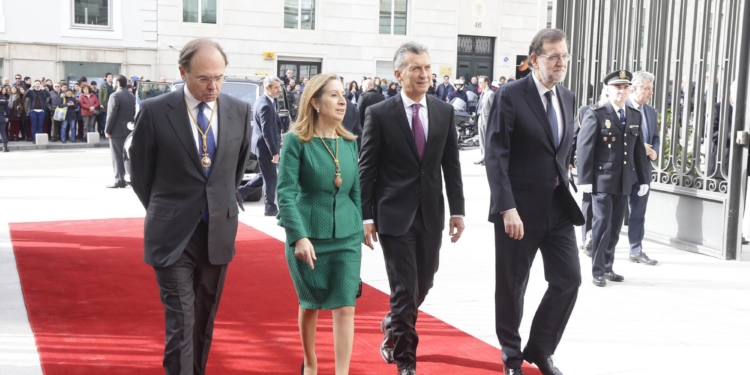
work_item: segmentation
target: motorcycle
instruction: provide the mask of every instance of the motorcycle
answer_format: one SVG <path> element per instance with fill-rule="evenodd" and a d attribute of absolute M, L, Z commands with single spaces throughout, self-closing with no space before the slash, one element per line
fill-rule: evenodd
<path fill-rule="evenodd" d="M 478 129 L 476 121 L 476 113 L 471 113 L 467 112 L 467 103 L 459 98 L 454 98 L 450 103 L 454 108 L 454 116 L 458 140 L 458 146 L 461 151 L 466 147 L 479 147 L 479 140 Z"/>

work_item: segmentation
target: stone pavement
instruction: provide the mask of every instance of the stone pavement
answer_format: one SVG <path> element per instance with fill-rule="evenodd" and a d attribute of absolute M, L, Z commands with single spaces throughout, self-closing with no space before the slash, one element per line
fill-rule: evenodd
<path fill-rule="evenodd" d="M 581 255 L 582 279 L 578 302 L 554 359 L 567 375 L 657 375 L 719 373 L 738 374 L 744 355 L 750 352 L 750 263 L 719 260 L 648 241 L 644 245 L 646 252 L 660 263 L 652 267 L 627 262 L 627 236 L 622 234 L 616 255 L 615 270 L 626 277 L 625 283 L 609 283 L 605 289 L 591 285 L 589 258 Z M 0 302 L 0 374 L 42 374 L 23 302 L 12 252 L 8 240 L 8 222 L 72 220 L 123 217 L 142 217 L 144 212 L 131 189 L 106 189 L 112 178 L 109 149 L 67 149 L 0 154 Z M 461 153 L 466 200 L 466 231 L 458 244 L 450 244 L 446 233 L 435 285 L 423 306 L 423 310 L 492 345 L 499 346 L 494 331 L 494 249 L 492 224 L 487 221 L 489 194 L 485 169 L 473 164 L 479 153 L 474 148 Z M 537 257 L 528 287 L 524 319 L 521 329 L 522 337 L 528 337 L 530 322 L 546 287 L 541 258 Z M 363 248 L 362 279 L 382 291 L 389 292 L 381 251 Z M 240 214 L 241 221 L 282 240 L 284 233 L 273 218 L 263 217 L 262 202 L 245 202 L 246 212 Z"/>

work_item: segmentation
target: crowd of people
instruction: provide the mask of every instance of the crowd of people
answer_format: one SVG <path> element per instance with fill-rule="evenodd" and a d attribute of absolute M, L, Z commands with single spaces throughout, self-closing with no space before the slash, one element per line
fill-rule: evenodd
<path fill-rule="evenodd" d="M 114 93 L 113 74 L 106 72 L 102 85 L 93 80 L 89 81 L 85 76 L 72 81 L 62 80 L 57 82 L 43 77 L 35 80 L 30 77 L 16 74 L 11 84 L 9 76 L 4 78 L 0 90 L 0 134 L 3 145 L 3 152 L 9 152 L 8 142 L 25 141 L 35 143 L 37 134 L 47 134 L 49 142 L 66 142 L 87 141 L 89 133 L 97 132 L 101 140 L 105 140 L 105 129 L 107 118 L 109 96 Z M 147 81 L 134 76 L 128 79 L 126 90 L 133 94 L 139 81 Z M 166 78 L 162 76 L 160 82 L 166 82 Z"/>

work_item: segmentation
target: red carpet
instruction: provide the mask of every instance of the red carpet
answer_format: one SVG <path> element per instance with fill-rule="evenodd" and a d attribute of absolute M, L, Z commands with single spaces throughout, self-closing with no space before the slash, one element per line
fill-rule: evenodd
<path fill-rule="evenodd" d="M 29 317 L 46 375 L 77 374 L 162 374 L 161 361 L 164 340 L 163 313 L 153 270 L 142 261 L 142 218 L 105 220 L 10 224 L 11 234 Z M 214 342 L 209 359 L 208 374 L 298 374 L 302 356 L 296 318 L 298 304 L 284 258 L 283 243 L 253 228 L 240 224 L 236 257 L 230 265 L 216 324 Z M 421 313 L 417 327 L 420 334 L 418 363 L 420 374 L 491 374 L 502 372 L 501 351 L 427 314 Z M 377 328 L 388 307 L 388 295 L 365 285 L 362 298 L 358 300 L 354 352 L 350 374 L 396 374 L 396 367 L 383 362 L 377 352 L 382 335 Z M 333 374 L 332 314 L 325 312 L 320 315 L 317 343 L 320 374 Z M 528 375 L 540 374 L 537 369 L 526 368 Z"/>

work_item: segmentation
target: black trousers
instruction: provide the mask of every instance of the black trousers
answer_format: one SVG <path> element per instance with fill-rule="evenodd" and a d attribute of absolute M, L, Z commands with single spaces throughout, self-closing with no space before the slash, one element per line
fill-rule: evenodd
<path fill-rule="evenodd" d="M 272 163 L 272 158 L 258 157 L 258 161 L 261 172 L 254 177 L 246 184 L 238 188 L 238 192 L 242 195 L 243 200 L 258 189 L 262 187 L 265 198 L 265 211 L 272 212 L 279 210 L 276 204 L 276 195 L 278 175 L 277 168 L 277 164 Z"/>
<path fill-rule="evenodd" d="M 124 145 L 127 137 L 111 137 L 109 140 L 115 180 L 115 184 L 126 185 L 125 176 L 125 169 L 123 153 L 124 151 Z"/>
<path fill-rule="evenodd" d="M 616 195 L 604 193 L 592 193 L 593 224 L 592 229 L 592 276 L 602 276 L 608 272 L 612 272 L 615 250 L 619 237 L 624 218 L 624 214 L 628 200 L 626 195 Z"/>
<path fill-rule="evenodd" d="M 585 224 L 581 227 L 582 233 L 581 239 L 584 243 L 586 241 L 588 232 L 591 231 L 593 222 L 593 213 L 591 205 L 592 198 L 590 193 L 583 193 L 582 200 L 581 208 L 585 219 Z"/>
<path fill-rule="evenodd" d="M 391 309 L 386 318 L 390 323 L 395 342 L 394 357 L 399 370 L 416 367 L 416 351 L 419 339 L 415 328 L 419 307 L 424 301 L 433 284 L 434 276 L 438 269 L 442 231 L 428 233 L 425 228 L 420 207 L 409 230 L 403 236 L 392 236 L 380 234 L 380 239 L 384 255 L 391 293 L 390 298 L 390 305 Z"/>
<path fill-rule="evenodd" d="M 208 224 L 201 221 L 192 236 L 180 258 L 172 265 L 165 267 L 154 267 L 160 290 L 160 297 L 165 310 L 166 339 L 163 366 L 167 375 L 204 375 L 213 333 L 214 321 L 222 292 L 228 264 L 218 265 L 210 264 L 208 260 Z"/>
<path fill-rule="evenodd" d="M 495 223 L 496 279 L 495 307 L 496 319 L 496 333 L 503 350 L 503 361 L 506 367 L 520 368 L 523 362 L 519 329 L 523 313 L 524 298 L 529 278 L 529 272 L 538 249 L 541 250 L 544 266 L 545 278 L 548 283 L 548 288 L 534 316 L 526 349 L 545 355 L 552 355 L 557 348 L 575 304 L 581 282 L 581 274 L 575 232 L 568 213 L 563 209 L 561 195 L 565 187 L 557 187 L 545 224 L 541 229 L 525 230 L 524 236 L 520 241 L 511 238 L 506 234 L 503 222 Z"/>

